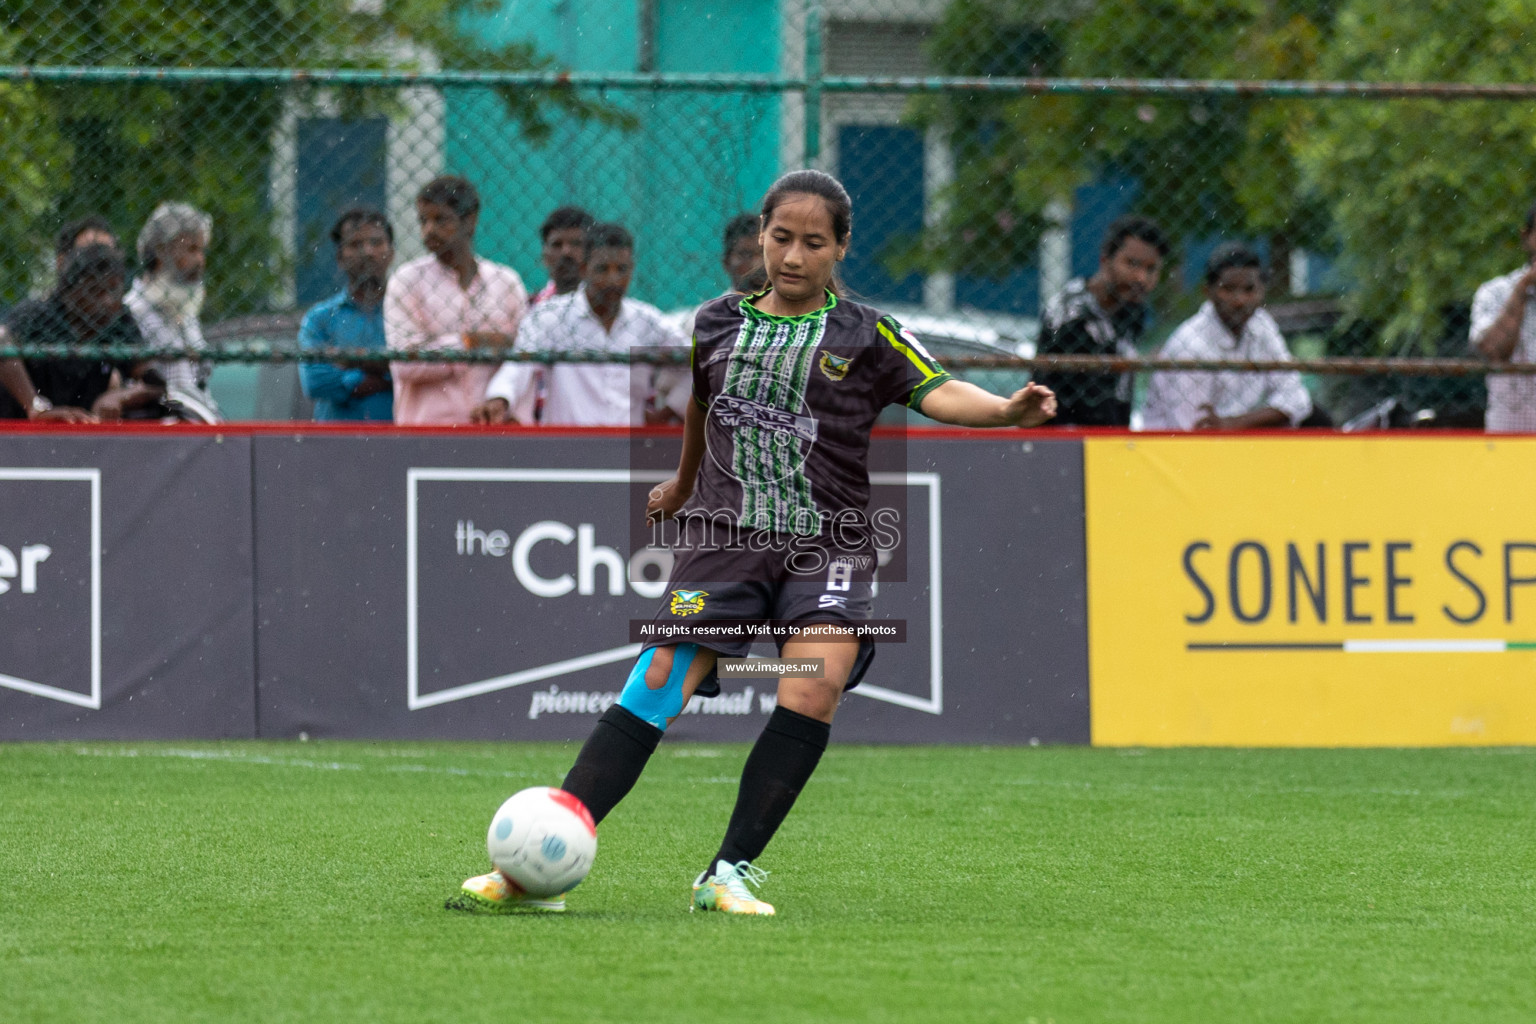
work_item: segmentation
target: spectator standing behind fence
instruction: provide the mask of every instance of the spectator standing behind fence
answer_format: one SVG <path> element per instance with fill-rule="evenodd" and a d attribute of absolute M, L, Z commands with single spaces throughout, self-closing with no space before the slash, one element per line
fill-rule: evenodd
<path fill-rule="evenodd" d="M 23 303 L 12 309 L 5 332 L 16 343 L 24 345 L 68 345 L 141 346 L 142 337 L 133 317 L 125 310 L 123 296 L 127 272 L 121 253 L 105 245 L 90 245 L 73 253 L 62 271 L 55 291 L 47 298 Z M 0 378 L 6 393 L 0 393 L 0 418 L 60 420 L 79 422 L 120 419 L 126 410 L 159 402 L 160 392 L 131 380 L 132 361 L 114 362 L 103 357 L 80 357 L 27 360 L 20 379 L 8 374 Z"/>
<path fill-rule="evenodd" d="M 101 215 L 90 215 L 68 223 L 62 228 L 55 239 L 55 273 L 61 277 L 70 258 L 76 251 L 95 245 L 105 246 L 116 251 L 121 251 L 120 241 L 110 222 Z"/>
<path fill-rule="evenodd" d="M 417 195 L 416 208 L 423 241 L 429 255 L 402 265 L 391 275 L 384 300 L 384 325 L 388 348 L 395 351 L 461 351 L 512 346 L 528 306 L 526 289 L 515 270 L 475 255 L 473 246 L 481 200 L 473 185 L 463 178 L 446 176 L 431 180 Z M 398 361 L 391 364 L 396 424 L 465 424 L 482 399 L 495 368 L 490 364 Z"/>
<path fill-rule="evenodd" d="M 1235 430 L 1298 426 L 1313 410 L 1310 396 L 1297 372 L 1191 371 L 1161 371 L 1151 375 L 1143 411 L 1144 430 Z M 1168 360 L 1199 360 L 1294 361 L 1278 325 L 1264 306 L 1265 290 L 1262 262 L 1256 252 L 1243 244 L 1231 243 L 1217 247 L 1208 261 L 1205 273 L 1206 302 L 1168 338 L 1159 356 Z"/>
<path fill-rule="evenodd" d="M 77 422 L 90 421 L 93 417 L 87 410 L 67 405 L 54 406 L 44 395 L 34 409 L 34 398 L 41 394 L 34 386 L 24 362 L 19 359 L 0 360 L 0 386 L 18 401 L 27 412 L 27 418 L 46 421 Z M 98 215 L 91 215 L 72 222 L 60 230 L 55 241 L 55 281 L 61 280 L 66 266 L 76 251 L 98 244 L 120 253 L 120 243 L 108 220 Z M 0 333 L 6 329 L 0 325 Z"/>
<path fill-rule="evenodd" d="M 549 276 L 546 285 L 530 298 L 530 308 L 554 296 L 571 294 L 581 285 L 584 274 L 585 235 L 596 219 L 581 207 L 563 206 L 551 212 L 540 227 L 541 260 Z M 533 423 L 540 419 L 547 394 L 548 383 L 545 367 L 534 363 L 519 363 L 517 369 L 507 373 L 518 378 L 510 389 L 524 397 L 511 414 L 511 418 L 522 423 Z"/>
<path fill-rule="evenodd" d="M 546 285 L 531 298 L 530 305 L 534 305 L 553 297 L 572 293 L 582 284 L 584 273 L 585 241 L 587 232 L 596 222 L 594 217 L 584 209 L 574 206 L 562 206 L 551 212 L 540 226 L 541 260 L 549 276 Z"/>
<path fill-rule="evenodd" d="M 1158 224 L 1138 215 L 1116 219 L 1108 228 L 1101 247 L 1099 267 L 1091 279 L 1074 279 L 1045 306 L 1037 348 L 1039 355 L 1083 355 L 1134 357 L 1148 317 L 1145 300 L 1156 284 L 1171 247 Z M 1041 372 L 1037 380 L 1056 394 L 1058 402 L 1057 424 L 1090 426 L 1129 426 L 1133 383 L 1131 374 Z"/>
<path fill-rule="evenodd" d="M 381 358 L 339 365 L 319 362 L 300 364 L 300 379 L 303 392 L 315 402 L 316 421 L 359 420 L 393 420 L 393 385 L 385 356 L 385 336 L 382 306 L 389 268 L 394 256 L 392 227 L 383 213 L 371 207 L 353 207 L 341 213 L 329 234 L 336 248 L 336 259 L 348 283 L 339 293 L 308 310 L 299 329 L 300 348 L 307 350 L 331 348 L 364 349 L 379 352 Z"/>
<path fill-rule="evenodd" d="M 201 351 L 207 348 L 199 320 L 205 297 L 206 250 L 211 239 L 212 220 L 209 215 L 185 203 L 168 202 L 154 209 L 135 242 L 141 270 L 125 300 L 148 346 Z M 152 360 L 145 372 L 145 379 L 164 384 L 167 403 L 188 420 L 218 421 L 221 417 L 207 385 L 213 368 L 206 360 L 190 358 Z"/>
<path fill-rule="evenodd" d="M 637 349 L 681 346 L 683 340 L 657 308 L 626 296 L 634 268 L 634 241 L 628 230 L 617 224 L 596 224 L 587 234 L 585 252 L 586 273 L 583 286 L 573 294 L 551 298 L 533 309 L 523 326 L 522 345 L 536 351 L 598 351 L 621 354 Z M 547 425 L 622 426 L 642 424 L 651 389 L 651 366 L 642 365 L 560 362 L 551 367 L 543 423 Z M 476 410 L 476 422 L 505 423 L 524 396 L 513 389 L 529 386 L 517 363 L 505 363 L 489 384 L 485 403 Z"/>
<path fill-rule="evenodd" d="M 1528 210 L 1520 238 L 1529 258 L 1526 266 L 1484 283 L 1476 291 L 1472 306 L 1469 340 L 1474 350 L 1495 363 L 1536 363 L 1536 289 L 1536 204 Z M 1486 378 L 1487 396 L 1486 430 L 1490 432 L 1536 432 L 1536 376 L 1491 374 Z"/>
<path fill-rule="evenodd" d="M 755 213 L 741 213 L 731 219 L 724 229 L 722 266 L 730 280 L 731 294 L 752 295 L 762 291 L 768 286 L 761 239 L 761 220 Z"/>

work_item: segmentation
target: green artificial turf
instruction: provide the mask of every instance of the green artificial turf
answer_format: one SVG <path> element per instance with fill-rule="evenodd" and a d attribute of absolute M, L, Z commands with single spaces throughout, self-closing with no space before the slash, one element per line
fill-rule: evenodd
<path fill-rule="evenodd" d="M 484 830 L 497 803 L 519 787 L 558 783 L 574 746 L 323 743 L 0 745 L 0 1021 L 732 1021 L 1243 1021 L 1530 1021 L 1536 1018 L 1536 750 L 1212 751 L 834 747 L 765 858 L 774 920 L 687 914 L 689 884 L 715 846 L 732 800 L 744 747 L 663 746 L 631 798 L 602 826 L 597 866 L 562 918 L 472 917 L 441 909 L 463 876 L 484 870 Z"/>

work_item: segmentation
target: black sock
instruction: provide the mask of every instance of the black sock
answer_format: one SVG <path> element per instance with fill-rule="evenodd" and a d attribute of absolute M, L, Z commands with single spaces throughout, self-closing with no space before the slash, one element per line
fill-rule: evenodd
<path fill-rule="evenodd" d="M 601 821 L 631 790 L 662 737 L 663 732 L 615 703 L 603 714 L 579 753 L 576 761 L 565 778 L 561 788 L 581 799 L 597 823 Z"/>
<path fill-rule="evenodd" d="M 720 849 L 709 865 L 706 874 L 713 874 L 720 859 L 733 864 L 757 859 L 780 826 L 813 773 L 829 741 L 830 725 L 783 707 L 777 707 L 749 755 L 743 770 L 736 804 Z"/>

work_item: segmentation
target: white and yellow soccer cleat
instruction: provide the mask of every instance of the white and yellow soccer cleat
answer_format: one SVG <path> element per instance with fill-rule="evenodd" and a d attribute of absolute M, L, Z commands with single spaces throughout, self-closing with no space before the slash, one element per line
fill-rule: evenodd
<path fill-rule="evenodd" d="M 447 909 L 486 914 L 542 913 L 563 913 L 566 909 L 564 894 L 546 898 L 532 897 L 522 891 L 496 869 L 489 873 L 467 879 L 462 885 L 460 891 L 446 901 L 445 905 Z"/>
<path fill-rule="evenodd" d="M 760 886 L 769 873 L 744 860 L 733 865 L 720 859 L 713 875 L 701 874 L 694 884 L 690 910 L 714 911 L 738 915 L 773 916 L 776 912 L 774 906 L 756 898 L 746 886 Z"/>

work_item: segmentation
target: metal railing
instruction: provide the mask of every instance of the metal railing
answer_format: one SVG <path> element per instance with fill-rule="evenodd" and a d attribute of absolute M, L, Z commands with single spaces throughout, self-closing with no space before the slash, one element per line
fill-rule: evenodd
<path fill-rule="evenodd" d="M 0 344 L 0 359 L 46 360 L 81 359 L 120 362 L 192 360 L 213 363 L 319 363 L 388 362 L 466 364 L 499 364 L 503 362 L 654 365 L 688 364 L 688 349 L 636 350 L 631 352 L 573 349 L 542 351 L 497 348 L 382 350 L 361 348 L 322 348 L 304 349 L 263 345 L 226 344 L 200 349 L 126 345 Z M 1477 359 L 1356 357 L 1278 361 L 1198 359 L 1183 360 L 1154 357 L 1107 357 L 1087 355 L 1045 355 L 1023 356 L 1000 353 L 996 355 L 960 355 L 943 358 L 942 366 L 958 369 L 1025 369 L 1079 374 L 1175 372 L 1299 373 L 1326 376 L 1482 377 L 1493 373 L 1536 377 L 1536 363 L 1491 362 Z"/>
<path fill-rule="evenodd" d="M 855 244 L 871 305 L 904 304 L 958 320 L 1000 312 L 1026 319 L 1039 312 L 975 293 L 1064 284 L 1115 212 L 1145 213 L 1164 222 L 1175 239 L 1160 310 L 1192 313 L 1201 256 L 1215 237 L 1264 242 L 1277 293 L 1340 295 L 1374 334 L 1364 342 L 1320 326 L 1306 352 L 1464 354 L 1466 332 L 1437 329 L 1442 311 L 1519 258 L 1514 240 L 1525 199 L 1496 208 L 1492 188 L 1468 189 L 1417 171 L 1441 152 L 1519 167 L 1536 127 L 1516 124 L 1536 92 L 1522 66 L 1502 64 L 1493 43 L 1480 64 L 1458 50 L 1443 60 L 1395 66 L 1353 22 L 1328 22 L 1342 5 L 1263 5 L 1282 20 L 1230 4 L 1220 17 L 1133 22 L 1138 4 L 969 4 L 998 14 L 942 57 L 931 43 L 966 3 L 796 0 L 775 7 L 781 52 L 772 72 L 654 72 L 660 66 L 712 66 L 659 56 L 657 5 L 576 0 L 574 17 L 640 17 L 635 70 L 565 70 L 535 46 L 522 61 L 465 60 L 443 69 L 427 45 L 254 45 L 248 52 L 289 55 L 244 62 L 156 35 L 136 17 L 100 23 L 123 38 L 86 40 L 63 29 L 119 0 L 50 0 L 19 12 L 7 31 L 37 34 L 0 51 L 0 102 L 37 101 L 14 115 L 12 196 L 0 185 L 0 242 L 10 301 L 45 289 L 53 273 L 44 245 L 60 220 L 105 211 L 125 237 L 161 199 L 190 199 L 214 215 L 209 318 L 306 305 L 295 266 L 327 262 L 326 208 L 301 225 L 297 165 L 302 119 L 370 116 L 390 120 L 388 212 L 408 242 L 411 190 L 443 170 L 475 178 L 500 232 L 490 257 L 531 269 L 529 236 L 546 210 L 571 201 L 630 222 L 641 250 L 636 293 L 670 309 L 706 298 L 704 284 L 718 285 L 718 224 L 752 204 L 773 171 L 804 163 L 849 175 L 851 131 L 890 127 L 909 135 L 865 133 L 865 183 L 914 172 L 912 224 L 857 193 Z M 1296 371 L 1321 378 L 1414 376 L 1441 383 L 1536 370 L 1463 358 L 1328 358 L 1273 364 L 997 355 L 941 355 L 955 369 L 1141 374 L 1163 370 Z M 190 358 L 213 362 L 375 361 L 380 352 L 289 351 L 270 345 L 217 344 L 199 352 L 0 347 L 0 357 L 69 358 L 90 351 L 113 359 Z M 911 24 L 917 8 L 933 32 L 910 56 L 941 74 L 852 74 L 846 44 L 875 25 Z M 690 189 L 688 214 L 709 230 L 677 229 L 679 204 L 619 203 L 591 183 L 571 185 L 569 164 L 625 159 L 630 196 L 672 176 Z M 525 121 L 481 101 L 578 96 L 582 103 L 552 104 L 560 151 L 529 170 Z M 1413 171 L 1384 212 L 1360 213 L 1342 192 L 1385 192 L 1374 165 L 1396 161 Z M 552 353 L 480 351 L 387 355 L 438 362 L 552 361 Z M 1335 125 L 1350 146 L 1319 146 L 1331 115 L 1389 111 L 1378 126 Z M 1398 115 L 1429 110 L 1423 155 L 1391 132 Z M 198 107 L 177 132 L 149 132 L 141 120 L 154 107 Z M 1302 288 L 1289 269 L 1322 254 L 1328 281 Z M 1050 47 L 999 42 L 1033 16 Z M 1270 48 L 1297 19 L 1316 22 L 1305 46 Z M 138 153 L 157 173 L 113 180 L 122 154 Z M 447 126 L 462 116 L 477 146 L 450 154 Z M 689 277 L 698 295 L 657 294 L 664 273 Z M 225 150 L 253 154 L 212 174 L 194 168 Z M 459 104 L 432 122 L 404 95 Z M 210 0 L 248 20 L 267 8 L 241 0 Z M 1430 5 L 1409 3 L 1381 16 L 1437 18 Z M 89 149 L 108 164 L 55 171 Z M 1240 161 L 1244 145 L 1272 146 L 1274 159 Z M 1424 71 L 1502 81 L 1417 81 Z M 296 67 L 311 53 L 354 66 Z M 1265 170 L 1257 183 L 1230 181 L 1242 165 Z M 1008 183 L 1036 165 L 1047 185 Z M 1489 122 L 1470 147 L 1453 130 Z M 609 354 L 560 352 L 567 361 L 610 361 Z M 131 101 L 143 104 L 129 124 L 112 120 Z M 1166 153 L 1179 173 L 1148 176 Z M 1483 36 L 1446 44 L 1482 54 Z M 50 27 L 36 13 L 51 3 L 63 13 Z M 749 177 L 740 170 L 745 152 L 764 167 Z M 1010 149 L 1039 112 L 1039 133 Z M 1437 258 L 1432 246 L 1454 247 L 1463 260 Z M 1392 82 L 1335 77 L 1378 73 Z M 1332 198 L 1319 184 L 1343 181 Z M 231 124 L 246 132 L 229 147 Z"/>

